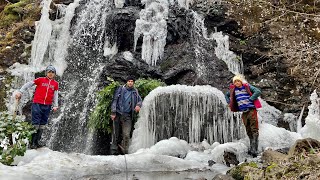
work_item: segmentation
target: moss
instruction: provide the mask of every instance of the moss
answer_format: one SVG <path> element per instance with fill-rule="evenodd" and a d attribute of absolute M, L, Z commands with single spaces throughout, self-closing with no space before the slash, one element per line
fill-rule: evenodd
<path fill-rule="evenodd" d="M 258 166 L 256 162 L 251 162 L 247 165 L 254 168 L 258 168 Z"/>
<path fill-rule="evenodd" d="M 0 100 L 1 98 L 0 103 L 0 112 L 3 111 L 7 110 L 5 102 L 5 98 L 7 97 L 7 91 L 9 90 L 10 86 L 11 82 L 12 84 L 13 77 L 11 76 L 6 76 L 6 78 L 2 80 L 2 82 L 0 84 Z"/>
<path fill-rule="evenodd" d="M 236 180 L 242 180 L 246 177 L 245 176 L 243 172 L 243 168 L 249 165 L 249 163 L 242 163 L 242 164 L 235 167 L 231 169 L 226 173 L 231 176 Z"/>
<path fill-rule="evenodd" d="M 239 43 L 241 45 L 247 45 L 247 40 L 240 40 Z"/>
<path fill-rule="evenodd" d="M 32 20 L 32 22 L 33 22 L 39 18 L 40 16 L 41 9 L 38 4 L 30 0 L 22 0 L 16 3 L 6 5 L 4 9 L 0 14 L 0 28 L 7 28 L 15 25 L 14 23 L 26 20 Z"/>
<path fill-rule="evenodd" d="M 0 23 L 0 27 L 5 27 L 9 26 L 13 23 L 19 20 L 20 19 L 18 15 L 13 14 L 3 15 L 5 14 L 0 14 L 0 19 L 1 19 Z"/>
<path fill-rule="evenodd" d="M 266 172 L 270 173 L 273 168 L 274 170 L 274 168 L 279 166 L 275 163 L 273 163 L 266 168 Z"/>
<path fill-rule="evenodd" d="M 3 12 L 6 14 L 23 14 L 24 10 L 24 7 L 30 3 L 31 3 L 30 0 L 22 0 L 16 3 L 12 4 L 6 6 Z"/>

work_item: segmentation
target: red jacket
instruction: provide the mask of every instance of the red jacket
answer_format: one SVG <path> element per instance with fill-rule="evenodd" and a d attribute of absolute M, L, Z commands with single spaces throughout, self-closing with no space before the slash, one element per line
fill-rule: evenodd
<path fill-rule="evenodd" d="M 33 102 L 36 103 L 47 105 L 51 105 L 53 101 L 54 93 L 54 92 L 58 90 L 59 88 L 58 81 L 57 83 L 54 79 L 50 79 L 46 77 L 41 77 L 34 80 L 35 85 L 37 85 L 35 90 Z"/>

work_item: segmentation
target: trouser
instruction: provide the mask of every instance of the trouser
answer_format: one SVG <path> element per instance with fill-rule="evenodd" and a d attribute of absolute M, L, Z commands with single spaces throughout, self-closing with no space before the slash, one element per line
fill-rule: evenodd
<path fill-rule="evenodd" d="M 257 155 L 258 149 L 258 142 L 259 132 L 258 121 L 257 110 L 255 109 L 251 109 L 242 113 L 242 119 L 246 129 L 246 132 L 249 138 L 250 142 L 250 148 L 249 153 L 250 153 L 255 156 Z"/>
<path fill-rule="evenodd" d="M 112 140 L 111 150 L 111 154 L 118 154 L 119 144 L 121 148 L 124 148 L 120 150 L 127 155 L 128 151 L 130 136 L 132 125 L 132 118 L 131 114 L 122 114 L 122 115 L 117 113 L 116 116 L 115 120 L 113 121 Z"/>
<path fill-rule="evenodd" d="M 243 112 L 242 117 L 242 119 L 246 129 L 246 132 L 250 139 L 251 139 L 255 136 L 259 136 L 258 118 L 257 114 L 257 110 L 255 109 L 250 109 L 249 111 Z"/>
<path fill-rule="evenodd" d="M 51 109 L 51 105 L 46 105 L 35 103 L 33 103 L 32 106 L 32 125 L 46 125 L 48 122 L 49 114 Z"/>

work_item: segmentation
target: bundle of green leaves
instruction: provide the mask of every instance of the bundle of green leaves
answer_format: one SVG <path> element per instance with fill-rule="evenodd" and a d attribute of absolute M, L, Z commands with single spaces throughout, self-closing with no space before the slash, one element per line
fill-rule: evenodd
<path fill-rule="evenodd" d="M 110 133 L 112 128 L 111 125 L 110 121 L 111 111 L 111 105 L 113 97 L 114 94 L 117 88 L 121 86 L 121 83 L 113 80 L 114 79 L 109 78 L 108 79 L 111 83 L 98 93 L 98 102 L 94 110 L 91 114 L 90 119 L 88 124 L 90 129 L 101 130 Z M 136 87 L 139 93 L 142 98 L 146 97 L 151 91 L 160 86 L 163 86 L 167 85 L 163 82 L 159 80 L 151 79 L 138 79 L 135 83 L 135 89 Z"/>
<path fill-rule="evenodd" d="M 6 165 L 11 165 L 14 160 L 15 155 L 16 156 L 23 156 L 26 151 L 28 145 L 31 138 L 32 133 L 36 132 L 35 131 L 32 125 L 27 122 L 25 122 L 21 116 L 16 116 L 16 117 L 6 112 L 0 112 L 0 162 Z"/>

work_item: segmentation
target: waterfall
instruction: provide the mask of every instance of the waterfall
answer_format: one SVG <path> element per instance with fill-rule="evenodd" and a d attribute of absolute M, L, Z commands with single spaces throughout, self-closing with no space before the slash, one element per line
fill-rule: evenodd
<path fill-rule="evenodd" d="M 207 29 L 205 26 L 204 21 L 204 17 L 201 15 L 193 11 L 194 22 L 193 27 L 194 30 L 193 35 L 195 39 L 196 39 L 196 50 L 195 50 L 197 57 L 201 53 L 202 45 L 199 38 L 200 37 L 202 37 L 209 41 L 213 41 L 214 40 L 216 42 L 215 53 L 218 58 L 222 60 L 227 64 L 229 71 L 230 71 L 235 74 L 239 74 L 238 73 L 242 74 L 243 64 L 241 58 L 237 57 L 233 52 L 229 50 L 229 38 L 227 35 L 223 35 L 222 32 L 216 32 L 209 35 L 208 34 Z"/>
<path fill-rule="evenodd" d="M 112 6 L 112 2 L 108 0 L 104 1 L 105 0 L 92 0 L 87 3 L 85 7 L 80 14 L 75 27 L 74 26 L 75 32 L 73 36 L 74 45 L 81 45 L 92 48 L 92 50 L 102 51 L 104 46 L 105 36 L 105 31 L 107 27 L 106 25 L 108 12 L 110 11 Z"/>
<path fill-rule="evenodd" d="M 49 61 L 50 59 L 52 65 L 56 68 L 57 72 L 57 75 L 62 76 L 64 71 L 67 67 L 67 63 L 65 59 L 68 53 L 68 48 L 70 41 L 70 34 L 69 30 L 71 25 L 71 21 L 73 18 L 75 13 L 75 9 L 79 6 L 79 1 L 81 0 L 75 0 L 74 3 L 69 4 L 66 8 L 64 4 L 63 6 L 59 6 L 58 10 L 63 14 L 62 18 L 57 20 L 53 22 L 53 30 L 49 45 Z"/>
<path fill-rule="evenodd" d="M 134 152 L 141 148 L 147 148 L 153 145 L 160 140 L 175 137 L 188 141 L 190 143 L 198 143 L 206 139 L 209 143 L 218 142 L 223 143 L 232 141 L 244 136 L 244 131 L 242 128 L 242 123 L 239 115 L 234 116 L 227 106 L 223 93 L 219 90 L 210 86 L 197 86 L 174 85 L 166 87 L 159 87 L 154 90 L 144 99 L 143 106 L 140 112 L 138 121 L 135 125 L 135 129 L 133 133 L 132 142 L 130 148 L 130 152 Z"/>
<path fill-rule="evenodd" d="M 135 52 L 138 39 L 141 34 L 143 35 L 142 54 L 142 59 L 150 65 L 155 66 L 158 60 L 162 59 L 164 52 L 164 48 L 166 44 L 167 28 L 167 24 L 166 19 L 168 18 L 168 14 L 169 4 L 167 0 L 153 1 L 155 0 L 146 0 L 141 2 L 145 5 L 145 9 L 141 10 L 140 15 L 140 19 L 136 19 L 136 25 L 134 33 L 134 50 Z"/>
<path fill-rule="evenodd" d="M 70 40 L 67 55 L 65 59 L 68 64 L 68 67 L 63 74 L 63 78 L 60 82 L 61 86 L 61 101 L 64 103 L 59 112 L 59 115 L 55 115 L 51 121 L 50 129 L 46 136 L 48 146 L 54 150 L 73 152 L 79 152 L 91 154 L 92 142 L 95 137 L 87 128 L 87 121 L 93 108 L 96 103 L 96 94 L 100 89 L 99 80 L 102 72 L 106 64 L 104 63 L 106 51 L 110 44 L 107 35 L 107 18 L 113 5 L 111 1 L 99 0 L 91 0 L 82 6 L 80 11 L 74 19 L 75 24 L 71 28 L 72 32 L 70 36 Z M 116 47 L 114 44 L 111 55 L 116 53 Z M 67 27 L 63 27 L 61 32 L 63 32 L 63 28 L 67 29 L 70 27 L 70 23 Z"/>

